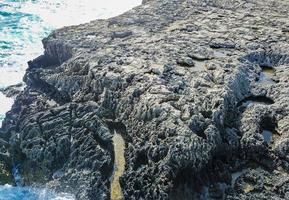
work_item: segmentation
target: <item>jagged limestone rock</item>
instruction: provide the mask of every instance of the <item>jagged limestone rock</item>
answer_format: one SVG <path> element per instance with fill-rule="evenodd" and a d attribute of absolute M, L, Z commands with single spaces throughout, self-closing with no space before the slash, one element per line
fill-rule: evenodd
<path fill-rule="evenodd" d="M 288 172 L 289 94 L 288 79 L 289 57 L 288 32 L 284 31 L 288 24 L 288 2 L 226 0 L 196 1 L 174 1 L 165 0 L 149 2 L 117 17 L 106 20 L 97 20 L 83 25 L 67 27 L 54 31 L 49 37 L 44 39 L 45 54 L 30 63 L 24 79 L 28 87 L 18 95 L 16 102 L 4 121 L 2 130 L 4 140 L 9 143 L 7 150 L 13 162 L 20 163 L 22 174 L 31 174 L 22 178 L 26 184 L 41 183 L 62 191 L 69 191 L 77 195 L 77 199 L 109 199 L 111 177 L 113 173 L 113 162 L 114 158 L 109 121 L 120 123 L 126 129 L 123 134 L 126 144 L 125 152 L 126 166 L 124 173 L 120 180 L 125 199 L 285 199 L 289 196 Z M 33 174 L 35 168 L 41 173 Z"/>

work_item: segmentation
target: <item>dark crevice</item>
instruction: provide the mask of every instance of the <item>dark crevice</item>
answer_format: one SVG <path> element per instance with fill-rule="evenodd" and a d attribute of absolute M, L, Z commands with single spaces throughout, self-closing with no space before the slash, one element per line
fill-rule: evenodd
<path fill-rule="evenodd" d="M 261 130 L 265 130 L 264 129 L 271 131 L 275 131 L 277 127 L 277 122 L 275 118 L 267 117 L 263 117 L 261 121 L 260 128 L 261 126 Z"/>
<path fill-rule="evenodd" d="M 274 142 L 274 135 L 278 135 L 280 134 L 276 131 L 277 127 L 277 123 L 275 118 L 267 117 L 263 117 L 265 118 L 262 118 L 260 126 L 260 133 L 261 133 L 263 137 L 265 142 L 268 144 L 271 144 L 269 143 Z"/>
<path fill-rule="evenodd" d="M 285 54 L 281 54 L 270 51 L 269 52 L 265 51 L 262 51 L 258 52 L 254 52 L 249 54 L 242 58 L 241 57 L 241 61 L 246 61 L 246 60 L 252 63 L 254 63 L 260 66 L 260 67 L 264 66 L 273 68 L 272 67 L 284 64 L 288 64 L 289 62 L 289 55 Z"/>
<path fill-rule="evenodd" d="M 132 139 L 128 133 L 126 132 L 128 131 L 126 125 L 123 123 L 118 121 L 108 120 L 109 119 L 105 120 L 105 123 L 111 132 L 112 134 L 115 129 L 122 137 L 123 137 L 127 144 L 128 141 L 128 143 L 132 141 Z"/>
<path fill-rule="evenodd" d="M 208 111 L 200 111 L 204 118 L 210 118 L 208 119 L 212 118 L 212 111 L 210 110 L 206 110 Z"/>
<path fill-rule="evenodd" d="M 201 130 L 199 131 L 194 132 L 200 137 L 204 139 L 207 139 L 207 137 L 205 133 L 203 133 L 205 132 Z"/>
<path fill-rule="evenodd" d="M 274 104 L 274 102 L 271 98 L 264 96 L 249 96 L 238 102 L 236 106 L 239 107 L 244 103 L 250 102 L 248 103 L 253 102 L 262 103 L 268 105 Z"/>
<path fill-rule="evenodd" d="M 207 137 L 205 133 L 206 126 L 203 125 L 205 124 L 203 124 L 199 122 L 195 124 L 191 124 L 189 127 L 196 135 L 204 139 L 207 139 Z"/>
<path fill-rule="evenodd" d="M 193 170 L 189 168 L 186 168 L 177 173 L 176 177 L 173 182 L 173 187 L 171 190 L 169 197 L 170 200 L 188 200 L 195 199 L 194 193 L 201 193 L 202 188 L 203 184 L 202 180 L 198 179 L 193 172 Z"/>
<path fill-rule="evenodd" d="M 265 65 L 259 65 L 262 69 L 263 71 L 270 70 L 274 70 L 274 67 Z"/>
<path fill-rule="evenodd" d="M 49 96 L 59 104 L 61 104 L 61 105 L 72 101 L 69 95 L 65 92 L 61 92 L 58 90 L 53 86 L 49 84 L 40 78 L 39 73 L 35 71 L 36 72 L 30 72 L 25 75 L 24 80 L 27 84 L 27 85 L 32 86 L 36 89 L 41 91 Z"/>
<path fill-rule="evenodd" d="M 127 135 L 126 132 L 126 127 L 122 122 L 118 122 L 110 120 L 109 120 L 105 121 L 105 122 L 110 131 L 113 132 L 113 130 L 118 130 L 116 131 L 122 135 L 122 136 L 126 136 Z"/>
<path fill-rule="evenodd" d="M 45 68 L 51 66 L 55 66 L 59 65 L 59 64 L 58 60 L 52 58 L 47 56 L 48 55 L 42 55 L 38 57 L 33 60 L 28 62 L 28 65 L 29 69 L 40 68 Z"/>
<path fill-rule="evenodd" d="M 220 186 L 216 183 L 222 183 L 228 185 L 230 184 L 231 178 L 227 171 L 230 165 L 232 166 L 236 158 L 229 154 L 225 154 L 223 155 L 217 155 L 210 160 L 207 164 L 205 168 L 200 171 L 196 172 L 194 168 L 188 167 L 181 170 L 177 173 L 174 179 L 172 190 L 171 188 L 169 199 L 172 200 L 181 200 L 204 199 L 224 199 L 225 195 L 224 193 L 216 192 L 215 188 L 210 186 L 216 185 L 217 187 Z"/>
<path fill-rule="evenodd" d="M 127 133 L 127 129 L 125 124 L 121 122 L 110 120 L 105 120 L 105 123 L 109 129 L 112 134 L 114 134 L 114 130 L 118 131 L 116 132 L 118 133 L 123 137 L 126 142 L 131 142 L 131 138 Z"/>
<path fill-rule="evenodd" d="M 244 173 L 243 170 L 248 168 L 253 169 L 257 168 L 261 166 L 262 169 L 267 170 L 262 164 L 249 160 L 245 160 L 241 155 L 240 157 L 240 152 L 233 155 L 228 154 L 224 155 L 217 155 L 200 171 L 196 173 L 193 168 L 186 168 L 178 172 L 173 182 L 173 186 L 170 192 L 169 199 L 172 200 L 181 200 L 204 199 L 226 199 L 226 197 L 231 191 L 235 190 L 234 187 L 236 180 L 240 176 Z M 268 172 L 272 172 L 269 168 Z"/>
<path fill-rule="evenodd" d="M 108 142 L 103 140 L 103 138 L 102 138 L 97 134 L 93 134 L 93 137 L 95 141 L 99 144 L 101 148 L 111 150 L 113 149 L 112 144 Z M 92 131 L 90 130 L 86 129 L 88 130 L 86 131 Z"/>
<path fill-rule="evenodd" d="M 148 160 L 147 153 L 144 151 L 140 151 L 142 152 L 137 153 L 135 162 L 134 163 L 134 170 L 135 170 L 144 165 L 147 165 L 148 164 Z"/>
<path fill-rule="evenodd" d="M 60 65 L 71 58 L 72 57 L 73 49 L 72 47 L 66 44 L 61 43 L 57 42 L 52 42 L 54 43 L 49 42 L 49 36 L 48 38 L 44 38 L 42 42 L 43 42 L 43 46 L 45 50 L 44 55 L 45 55 L 52 61 L 58 65 Z M 52 36 L 55 34 L 53 33 L 50 35 Z"/>

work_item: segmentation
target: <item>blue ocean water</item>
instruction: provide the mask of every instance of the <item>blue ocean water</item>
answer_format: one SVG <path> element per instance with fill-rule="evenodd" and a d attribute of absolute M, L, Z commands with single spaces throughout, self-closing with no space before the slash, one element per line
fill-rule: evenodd
<path fill-rule="evenodd" d="M 70 25 L 74 25 L 87 22 L 99 18 L 107 18 L 115 16 L 124 12 L 136 6 L 141 4 L 141 0 L 51 0 L 0 0 L 0 88 L 4 88 L 10 85 L 20 83 L 27 67 L 27 61 L 31 60 L 39 55 L 43 52 L 41 40 L 46 36 L 54 29 Z M 0 200 L 63 200 L 72 199 L 74 198 L 66 194 L 56 194 L 51 191 L 44 189 L 24 187 L 13 187 L 6 185 L 0 187 Z M 0 92 L 0 127 L 5 114 L 11 107 L 13 103 L 13 99 L 6 97 Z"/>
<path fill-rule="evenodd" d="M 75 196 L 63 193 L 55 193 L 47 189 L 40 189 L 28 187 L 13 187 L 9 185 L 5 185 L 0 187 L 0 200 L 73 200 Z"/>

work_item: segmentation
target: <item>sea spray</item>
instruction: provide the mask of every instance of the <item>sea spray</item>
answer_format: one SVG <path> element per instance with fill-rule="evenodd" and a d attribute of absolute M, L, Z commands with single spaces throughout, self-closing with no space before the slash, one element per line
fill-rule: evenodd
<path fill-rule="evenodd" d="M 14 164 L 12 170 L 12 176 L 13 174 L 14 181 L 17 187 L 18 186 L 22 186 L 23 184 L 22 185 L 22 180 L 19 170 L 20 165 L 18 164 L 19 165 Z"/>

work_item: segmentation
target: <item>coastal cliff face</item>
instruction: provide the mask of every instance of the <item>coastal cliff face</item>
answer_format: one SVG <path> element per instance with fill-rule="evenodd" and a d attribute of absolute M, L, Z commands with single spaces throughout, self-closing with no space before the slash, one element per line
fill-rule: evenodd
<path fill-rule="evenodd" d="M 106 20 L 97 20 L 86 24 L 59 29 L 43 40 L 45 54 L 30 62 L 24 79 L 27 86 L 17 97 L 12 109 L 8 112 L 1 131 L 1 159 L 7 168 L 18 165 L 22 178 L 20 182 L 27 185 L 38 184 L 75 194 L 77 198 L 91 200 L 110 199 L 112 177 L 114 173 L 115 154 L 112 139 L 114 132 L 118 131 L 125 140 L 125 170 L 119 181 L 124 199 L 289 199 L 289 193 L 289 29 L 289 2 L 268 0 L 246 1 L 237 0 L 183 1 L 162 0 L 148 2 L 120 16 Z"/>

